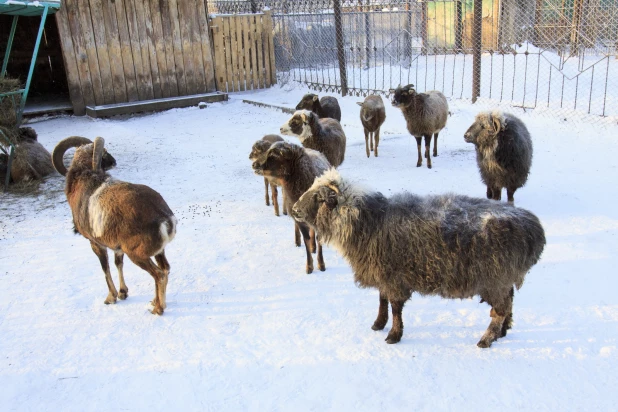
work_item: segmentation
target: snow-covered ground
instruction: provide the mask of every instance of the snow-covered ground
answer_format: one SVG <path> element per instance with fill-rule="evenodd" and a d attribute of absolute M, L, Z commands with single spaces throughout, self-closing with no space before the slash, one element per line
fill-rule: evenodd
<path fill-rule="evenodd" d="M 151 277 L 125 259 L 129 299 L 104 306 L 107 289 L 99 263 L 86 240 L 73 234 L 70 211 L 62 191 L 64 179 L 57 175 L 47 180 L 35 195 L 0 195 L 0 403 L 2 410 L 259 410 L 489 410 L 615 410 L 618 382 L 618 277 L 618 213 L 614 188 L 618 172 L 616 129 L 519 113 L 531 131 L 536 149 L 529 184 L 515 194 L 516 204 L 537 213 L 545 227 L 548 243 L 541 261 L 531 270 L 522 289 L 515 296 L 513 329 L 486 351 L 475 346 L 489 322 L 489 307 L 474 300 L 446 300 L 414 296 L 404 309 L 404 337 L 397 346 L 384 343 L 389 327 L 377 333 L 370 329 L 378 309 L 378 291 L 357 289 L 349 266 L 333 249 L 325 248 L 326 273 L 304 274 L 304 248 L 293 247 L 293 223 L 264 205 L 262 178 L 253 174 L 247 157 L 253 142 L 265 134 L 276 132 L 289 115 L 241 103 L 242 97 L 294 107 L 306 89 L 276 87 L 266 91 L 233 95 L 228 102 L 121 119 L 103 120 L 69 117 L 33 123 L 41 141 L 50 151 L 57 141 L 70 135 L 103 136 L 119 165 L 111 174 L 119 179 L 148 184 L 162 194 L 180 221 L 177 237 L 166 249 L 172 268 L 168 290 L 168 307 L 162 318 L 147 311 L 155 289 Z M 441 133 L 433 169 L 416 168 L 416 143 L 406 130 L 402 115 L 388 104 L 379 157 L 366 158 L 356 98 L 340 98 L 348 146 L 341 174 L 388 194 L 406 190 L 421 194 L 452 192 L 484 197 L 471 146 L 462 137 L 479 107 L 452 100 L 448 128 Z"/>

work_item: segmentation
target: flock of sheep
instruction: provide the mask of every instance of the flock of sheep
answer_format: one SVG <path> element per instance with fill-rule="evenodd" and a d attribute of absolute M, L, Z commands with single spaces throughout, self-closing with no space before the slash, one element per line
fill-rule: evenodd
<path fill-rule="evenodd" d="M 331 245 L 351 264 L 357 286 L 379 289 L 379 311 L 372 330 L 383 330 L 388 320 L 388 303 L 392 306 L 393 325 L 386 339 L 387 344 L 400 342 L 403 333 L 402 308 L 413 293 L 463 299 L 478 296 L 491 306 L 489 326 L 477 345 L 485 349 L 511 329 L 514 288 L 520 288 L 528 271 L 539 260 L 545 245 L 544 231 L 537 217 L 529 211 L 514 206 L 513 193 L 526 183 L 532 160 L 532 142 L 525 125 L 513 115 L 496 111 L 479 114 L 464 136 L 466 141 L 475 145 L 478 165 L 482 180 L 486 184 L 488 200 L 453 194 L 423 197 L 405 192 L 386 199 L 381 193 L 366 190 L 345 180 L 336 169 L 345 160 L 346 136 L 340 124 L 341 111 L 335 97 L 306 94 L 296 108 L 297 112 L 280 128 L 281 134 L 297 137 L 302 145 L 287 142 L 277 135 L 268 135 L 254 144 L 249 157 L 255 173 L 264 177 L 267 206 L 269 202 L 268 189 L 270 185 L 275 212 L 278 216 L 277 187 L 282 187 L 284 201 L 283 214 L 290 214 L 304 239 L 306 254 L 306 273 L 314 270 L 312 254 L 317 252 L 318 270 L 325 271 L 321 243 Z M 447 100 L 440 91 L 417 93 L 411 84 L 393 91 L 392 105 L 402 110 L 409 131 L 417 140 L 419 168 L 425 157 L 428 169 L 432 167 L 430 148 L 433 136 L 433 157 L 437 156 L 437 136 L 445 126 L 449 115 Z M 370 95 L 360 104 L 360 118 L 364 128 L 367 158 L 372 152 L 378 157 L 380 128 L 386 117 L 381 96 Z M 508 203 L 499 202 L 503 188 L 507 189 Z M 424 155 L 420 152 L 423 137 L 425 141 Z"/>
<path fill-rule="evenodd" d="M 514 116 L 498 112 L 480 113 L 465 134 L 465 140 L 475 145 L 479 170 L 490 200 L 451 194 L 425 197 L 404 193 L 387 198 L 380 193 L 363 189 L 344 179 L 336 169 L 345 159 L 346 137 L 340 123 L 341 113 L 337 99 L 307 94 L 299 103 L 294 114 L 280 129 L 281 134 L 298 137 L 300 146 L 271 133 L 254 143 L 249 157 L 255 173 L 264 177 L 265 201 L 268 206 L 270 186 L 275 214 L 279 216 L 278 187 L 282 188 L 283 202 L 282 212 L 295 220 L 295 245 L 299 247 L 301 233 L 306 247 L 306 273 L 313 273 L 313 253 L 317 253 L 317 266 L 320 271 L 326 270 L 322 252 L 322 243 L 333 246 L 351 264 L 357 285 L 379 289 L 379 311 L 372 329 L 383 330 L 388 320 L 388 303 L 392 308 L 393 325 L 386 339 L 389 344 L 399 342 L 403 334 L 402 308 L 413 292 L 450 298 L 467 298 L 478 296 L 491 306 L 491 322 L 477 346 L 487 348 L 511 328 L 514 288 L 520 288 L 528 271 L 539 259 L 545 245 L 544 230 L 535 214 L 513 205 L 513 193 L 526 182 L 532 161 L 532 143 L 525 125 Z M 16 162 L 35 178 L 51 172 L 51 166 L 66 178 L 65 193 L 72 213 L 75 232 L 87 238 L 103 269 L 109 291 L 105 303 L 110 304 L 129 296 L 123 275 L 123 255 L 154 277 L 155 287 L 152 313 L 161 315 L 166 307 L 166 291 L 170 266 L 165 255 L 165 247 L 175 237 L 177 220 L 161 195 L 147 186 L 115 180 L 106 172 L 117 164 L 99 136 L 93 142 L 83 137 L 73 136 L 58 142 L 51 155 L 40 152 L 35 131 L 24 127 L 20 144 L 46 161 L 30 162 L 31 155 L 17 153 Z M 430 143 L 434 140 L 433 156 L 437 156 L 437 139 L 449 116 L 448 104 L 443 94 L 437 91 L 417 93 L 412 85 L 394 89 L 392 104 L 403 111 L 409 132 L 416 138 L 418 147 L 418 166 L 422 166 L 421 144 L 424 137 L 426 166 L 431 168 Z M 367 157 L 372 150 L 378 157 L 380 129 L 386 118 L 382 97 L 369 95 L 361 104 L 360 117 L 364 128 Z M 107 249 L 113 250 L 120 283 L 118 291 L 111 277 Z M 77 148 L 67 170 L 63 157 L 69 148 Z M 509 203 L 499 202 L 502 189 L 506 187 Z M 33 170 L 41 163 L 45 170 Z"/>

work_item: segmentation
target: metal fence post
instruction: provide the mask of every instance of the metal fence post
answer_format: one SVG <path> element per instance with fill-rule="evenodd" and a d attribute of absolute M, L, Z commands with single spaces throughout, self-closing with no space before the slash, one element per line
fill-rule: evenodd
<path fill-rule="evenodd" d="M 344 45 L 344 37 L 342 25 L 341 5 L 340 0 L 334 0 L 334 12 L 335 24 L 336 38 L 338 61 L 339 67 L 342 96 L 346 96 L 348 92 L 347 83 L 347 75 L 345 54 Z"/>
<path fill-rule="evenodd" d="M 473 12 L 474 13 L 473 30 L 472 41 L 473 45 L 473 71 L 472 94 L 472 101 L 474 104 L 480 95 L 480 90 L 481 86 L 480 82 L 481 78 L 481 60 L 482 38 L 482 0 L 475 0 Z"/>

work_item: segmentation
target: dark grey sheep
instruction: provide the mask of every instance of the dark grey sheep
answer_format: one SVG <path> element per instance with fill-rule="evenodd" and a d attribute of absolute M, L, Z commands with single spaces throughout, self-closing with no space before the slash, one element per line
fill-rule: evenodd
<path fill-rule="evenodd" d="M 15 134 L 15 148 L 14 157 L 11 166 L 11 175 L 10 177 L 12 182 L 25 182 L 40 179 L 54 172 L 54 168 L 52 164 L 51 155 L 37 140 L 37 135 L 35 130 L 29 127 L 18 128 Z M 0 163 L 0 174 L 6 176 L 8 164 L 8 156 L 5 161 Z"/>
<path fill-rule="evenodd" d="M 385 108 L 381 96 L 375 95 L 370 95 L 365 98 L 364 102 L 356 102 L 361 107 L 360 116 L 362 125 L 363 123 L 366 145 L 366 151 L 367 157 L 370 157 L 370 150 L 374 152 L 376 158 L 378 155 L 378 151 L 380 127 L 384 122 L 386 117 L 385 112 Z"/>
<path fill-rule="evenodd" d="M 449 299 L 479 296 L 492 307 L 490 325 L 477 346 L 488 347 L 497 339 L 505 336 L 512 323 L 512 310 L 514 287 L 520 288 L 528 271 L 539 260 L 545 244 L 544 231 L 537 217 L 529 211 L 492 201 L 451 194 L 425 197 L 404 193 L 387 198 L 380 193 L 365 191 L 343 180 L 335 169 L 331 169 L 315 181 L 294 205 L 291 214 L 294 218 L 311 226 L 320 234 L 320 240 L 335 247 L 350 263 L 358 286 L 377 288 L 380 293 L 379 313 L 371 329 L 382 330 L 388 321 L 388 300 L 392 305 L 393 325 L 386 339 L 387 343 L 399 342 L 403 334 L 402 308 L 414 291 L 424 295 L 437 295 Z"/>
<path fill-rule="evenodd" d="M 266 177 L 276 179 L 282 186 L 289 205 L 293 205 L 312 184 L 314 180 L 330 167 L 324 156 L 316 152 L 310 152 L 301 146 L 285 142 L 277 142 L 271 146 L 266 155 L 261 157 L 252 165 L 256 174 Z M 306 274 L 313 273 L 312 245 L 315 240 L 315 234 L 307 224 L 295 220 L 304 238 L 307 256 L 306 263 Z M 322 254 L 322 245 L 318 242 L 317 249 L 318 269 L 324 272 L 325 266 Z"/>
<path fill-rule="evenodd" d="M 479 113 L 476 117 L 475 121 L 466 132 L 464 136 L 465 141 L 475 145 L 477 163 L 482 181 L 487 185 L 487 199 L 501 200 L 502 187 L 507 189 L 508 202 L 514 203 L 514 192 L 526 183 L 531 167 L 533 151 L 532 141 L 529 133 L 523 122 L 512 114 L 495 111 Z"/>
<path fill-rule="evenodd" d="M 332 166 L 337 167 L 344 161 L 346 146 L 346 136 L 339 122 L 330 118 L 319 119 L 315 113 L 307 110 L 298 110 L 294 114 L 288 121 L 281 126 L 280 131 L 283 135 L 297 136 L 304 147 L 321 152 Z"/>
<path fill-rule="evenodd" d="M 319 118 L 331 118 L 341 122 L 341 110 L 336 98 L 331 96 L 325 96 L 320 99 L 316 94 L 308 94 L 304 95 L 300 102 L 296 105 L 296 110 L 308 110 L 317 114 Z"/>
<path fill-rule="evenodd" d="M 263 136 L 263 138 L 255 142 L 248 159 L 252 162 L 256 161 L 259 157 L 265 154 L 273 143 L 280 141 L 284 141 L 284 139 L 277 135 L 273 134 Z M 273 208 L 276 216 L 279 216 L 278 192 L 277 187 L 277 182 L 271 179 L 264 177 L 265 193 L 265 202 L 267 206 L 270 206 L 269 197 L 269 184 L 271 188 Z M 285 201 L 285 195 L 283 195 L 283 214 L 287 216 L 287 205 Z"/>
<path fill-rule="evenodd" d="M 432 164 L 429 152 L 432 134 L 434 137 L 434 142 L 433 157 L 438 156 L 437 147 L 437 141 L 439 133 L 445 126 L 449 112 L 448 103 L 444 95 L 440 92 L 435 90 L 424 93 L 416 93 L 413 83 L 406 86 L 397 88 L 394 92 L 392 100 L 392 105 L 402 110 L 407 126 L 408 131 L 416 138 L 417 142 L 418 156 L 417 167 L 422 166 L 421 146 L 422 138 L 425 137 L 425 157 L 427 160 L 427 167 L 431 168 Z"/>

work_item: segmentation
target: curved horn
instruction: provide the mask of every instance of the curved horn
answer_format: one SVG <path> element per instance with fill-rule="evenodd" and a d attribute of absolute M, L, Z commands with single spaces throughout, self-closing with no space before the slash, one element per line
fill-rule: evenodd
<path fill-rule="evenodd" d="M 57 144 L 52 153 L 52 162 L 54 167 L 58 172 L 64 176 L 66 176 L 67 170 L 63 162 L 63 157 L 66 151 L 71 148 L 81 146 L 87 144 L 92 143 L 92 141 L 84 137 L 76 136 L 72 136 L 62 140 Z"/>
<path fill-rule="evenodd" d="M 93 171 L 98 171 L 101 167 L 101 161 L 104 151 L 104 146 L 105 140 L 101 137 L 96 137 L 94 141 L 93 158 L 92 163 L 92 167 Z"/>

